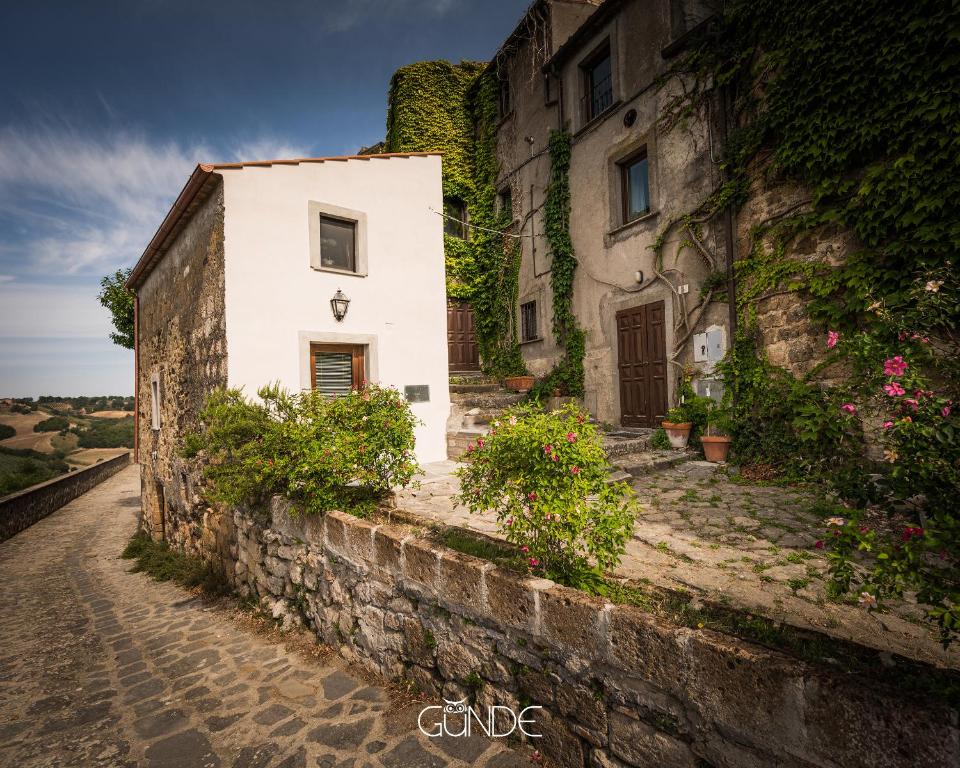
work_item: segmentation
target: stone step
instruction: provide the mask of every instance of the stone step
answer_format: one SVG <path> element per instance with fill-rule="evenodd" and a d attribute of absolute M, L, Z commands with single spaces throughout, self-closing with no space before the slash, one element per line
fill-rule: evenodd
<path fill-rule="evenodd" d="M 477 407 L 483 409 L 506 408 L 523 401 L 524 394 L 516 393 L 498 388 L 479 392 L 457 392 L 451 391 L 450 397 L 451 403 L 468 408 Z"/>
<path fill-rule="evenodd" d="M 449 388 L 451 394 L 462 394 L 485 393 L 497 392 L 501 388 L 498 382 L 482 382 L 480 383 L 450 383 Z"/>
<path fill-rule="evenodd" d="M 643 452 L 649 450 L 649 445 L 652 429 L 648 434 L 616 432 L 603 435 L 604 449 L 608 458 L 612 460 L 616 457 Z"/>
<path fill-rule="evenodd" d="M 447 452 L 448 458 L 455 461 L 459 461 L 467 451 L 468 446 L 475 443 L 477 439 L 483 436 L 489 431 L 487 427 L 483 426 L 478 426 L 472 429 L 465 428 L 455 432 L 447 432 Z"/>
<path fill-rule="evenodd" d="M 681 451 L 653 451 L 648 449 L 639 453 L 627 454 L 616 458 L 613 462 L 615 469 L 635 478 L 646 476 L 652 473 L 697 459 L 699 455 L 693 452 Z"/>

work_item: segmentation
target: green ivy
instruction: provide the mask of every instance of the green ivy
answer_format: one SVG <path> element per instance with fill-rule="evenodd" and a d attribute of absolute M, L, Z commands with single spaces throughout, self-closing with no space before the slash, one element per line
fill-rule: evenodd
<path fill-rule="evenodd" d="M 546 195 L 544 212 L 545 232 L 552 255 L 551 284 L 553 299 L 553 333 L 564 353 L 562 358 L 548 375 L 538 383 L 531 395 L 538 397 L 551 394 L 554 389 L 559 389 L 563 394 L 581 397 L 584 393 L 584 374 L 585 334 L 578 324 L 573 309 L 573 289 L 577 263 L 570 234 L 570 199 L 569 172 L 571 148 L 571 135 L 563 131 L 553 131 L 550 136 L 549 151 L 551 162 L 551 173 Z"/>
<path fill-rule="evenodd" d="M 497 89 L 494 77 L 482 63 L 462 62 L 456 66 L 442 60 L 415 63 L 399 69 L 391 80 L 385 152 L 439 151 L 443 153 L 443 195 L 464 201 L 470 226 L 468 241 L 444 234 L 445 260 L 448 296 L 470 301 L 474 311 L 477 337 L 484 371 L 502 377 L 525 372 L 517 337 L 515 311 L 518 295 L 520 250 L 515 240 L 496 233 L 510 227 L 510 213 L 498 211 L 496 182 L 499 171 L 496 155 Z"/>

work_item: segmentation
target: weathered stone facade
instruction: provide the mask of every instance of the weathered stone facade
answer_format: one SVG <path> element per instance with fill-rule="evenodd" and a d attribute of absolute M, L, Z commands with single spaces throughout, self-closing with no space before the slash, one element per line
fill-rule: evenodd
<path fill-rule="evenodd" d="M 181 457 L 184 436 L 198 427 L 198 415 L 210 391 L 227 384 L 224 284 L 224 214 L 222 181 L 215 176 L 209 194 L 166 250 L 165 254 L 138 289 L 138 382 L 139 456 L 142 472 L 143 525 L 152 535 L 183 547 L 202 536 L 215 537 L 220 528 L 218 514 L 209 511 L 198 494 L 200 479 L 197 464 Z M 155 379 L 159 386 L 160 429 L 152 428 L 152 383 Z"/>
<path fill-rule="evenodd" d="M 570 233 L 578 264 L 573 293 L 573 307 L 578 323 L 586 332 L 585 405 L 599 420 L 620 424 L 621 412 L 617 312 L 664 301 L 667 406 L 675 404 L 682 367 L 694 367 L 693 334 L 727 326 L 728 305 L 716 301 L 700 310 L 701 287 L 711 273 L 724 267 L 726 256 L 720 228 L 712 223 L 701 227 L 702 244 L 717 257 L 715 266 L 708 265 L 682 229 L 668 226 L 678 217 L 696 209 L 719 184 L 719 171 L 710 154 L 716 151 L 717 111 L 694 115 L 686 126 L 667 132 L 658 125 L 675 91 L 657 86 L 671 64 L 660 52 L 699 20 L 694 3 L 609 1 L 598 7 L 560 3 L 535 4 L 527 13 L 532 20 L 507 42 L 493 62 L 498 78 L 509 83 L 513 106 L 497 128 L 497 154 L 501 169 L 498 189 L 510 191 L 521 247 L 519 304 L 536 301 L 538 339 L 521 343 L 524 360 L 532 374 L 545 376 L 564 354 L 552 334 L 551 254 L 544 233 L 543 211 L 551 164 L 546 148 L 551 130 L 564 129 L 572 134 L 569 180 L 571 193 Z M 644 150 L 648 159 L 650 212 L 628 222 L 623 219 L 622 161 Z M 598 115 L 584 114 L 585 63 L 607 45 L 612 68 L 611 103 Z M 663 264 L 659 271 L 652 245 L 669 229 L 662 248 Z M 713 368 L 701 365 L 704 375 Z"/>
<path fill-rule="evenodd" d="M 631 607 L 613 605 L 543 579 L 530 579 L 436 545 L 398 527 L 375 524 L 334 511 L 323 517 L 290 518 L 288 503 L 275 498 L 268 520 L 256 520 L 245 512 L 234 512 L 235 538 L 223 555 L 227 573 L 242 593 L 260 598 L 287 622 L 304 617 L 320 637 L 344 654 L 387 678 L 411 680 L 430 695 L 453 700 L 473 696 L 479 705 L 542 706 L 535 719 L 544 737 L 535 744 L 554 765 L 605 768 L 652 765 L 718 768 L 944 766 L 960 760 L 960 733 L 956 711 L 942 705 L 914 700 L 862 677 L 829 672 L 768 649 L 711 632 L 686 629 Z"/>

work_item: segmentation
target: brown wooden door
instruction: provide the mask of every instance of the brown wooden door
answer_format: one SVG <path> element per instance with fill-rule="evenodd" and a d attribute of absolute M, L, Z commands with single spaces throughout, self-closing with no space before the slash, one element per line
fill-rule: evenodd
<path fill-rule="evenodd" d="M 667 408 L 667 367 L 665 337 L 665 309 L 663 300 L 622 311 L 616 314 L 618 343 L 618 365 L 621 411 L 621 422 L 622 426 L 655 427 L 664 419 Z"/>
<path fill-rule="evenodd" d="M 447 316 L 448 330 L 448 346 L 449 372 L 475 371 L 480 369 L 479 349 L 476 341 L 474 319 L 472 308 L 467 302 L 449 302 Z"/>

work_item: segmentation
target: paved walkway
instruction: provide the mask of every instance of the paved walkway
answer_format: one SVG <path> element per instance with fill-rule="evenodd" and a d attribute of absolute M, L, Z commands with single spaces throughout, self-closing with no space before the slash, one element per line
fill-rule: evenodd
<path fill-rule="evenodd" d="M 818 498 L 809 490 L 735 483 L 713 464 L 703 461 L 690 461 L 673 467 L 651 471 L 632 482 L 640 508 L 633 535 L 615 575 L 672 589 L 682 589 L 702 598 L 729 604 L 796 626 L 945 667 L 960 668 L 960 643 L 944 651 L 920 607 L 907 601 L 893 605 L 889 613 L 868 613 L 855 603 L 831 601 L 826 594 L 827 561 L 823 551 L 815 549 L 815 542 L 825 535 L 824 515 L 813 511 Z M 493 514 L 473 515 L 453 501 L 459 487 L 452 473 L 458 465 L 450 461 L 428 465 L 420 488 L 400 491 L 397 507 L 427 519 L 497 536 L 496 518 Z"/>
<path fill-rule="evenodd" d="M 319 663 L 237 626 L 228 610 L 194 598 L 177 586 L 156 583 L 144 575 L 128 573 L 129 562 L 117 558 L 134 529 L 139 500 L 138 468 L 131 467 L 0 546 L 0 765 L 21 768 L 37 766 L 144 766 L 148 768 L 314 768 L 422 768 L 471 765 L 477 768 L 518 768 L 530 763 L 497 741 L 452 739 L 445 743 L 420 736 L 415 723 L 422 702 L 398 706 L 383 687 L 366 682 L 331 654 Z"/>

